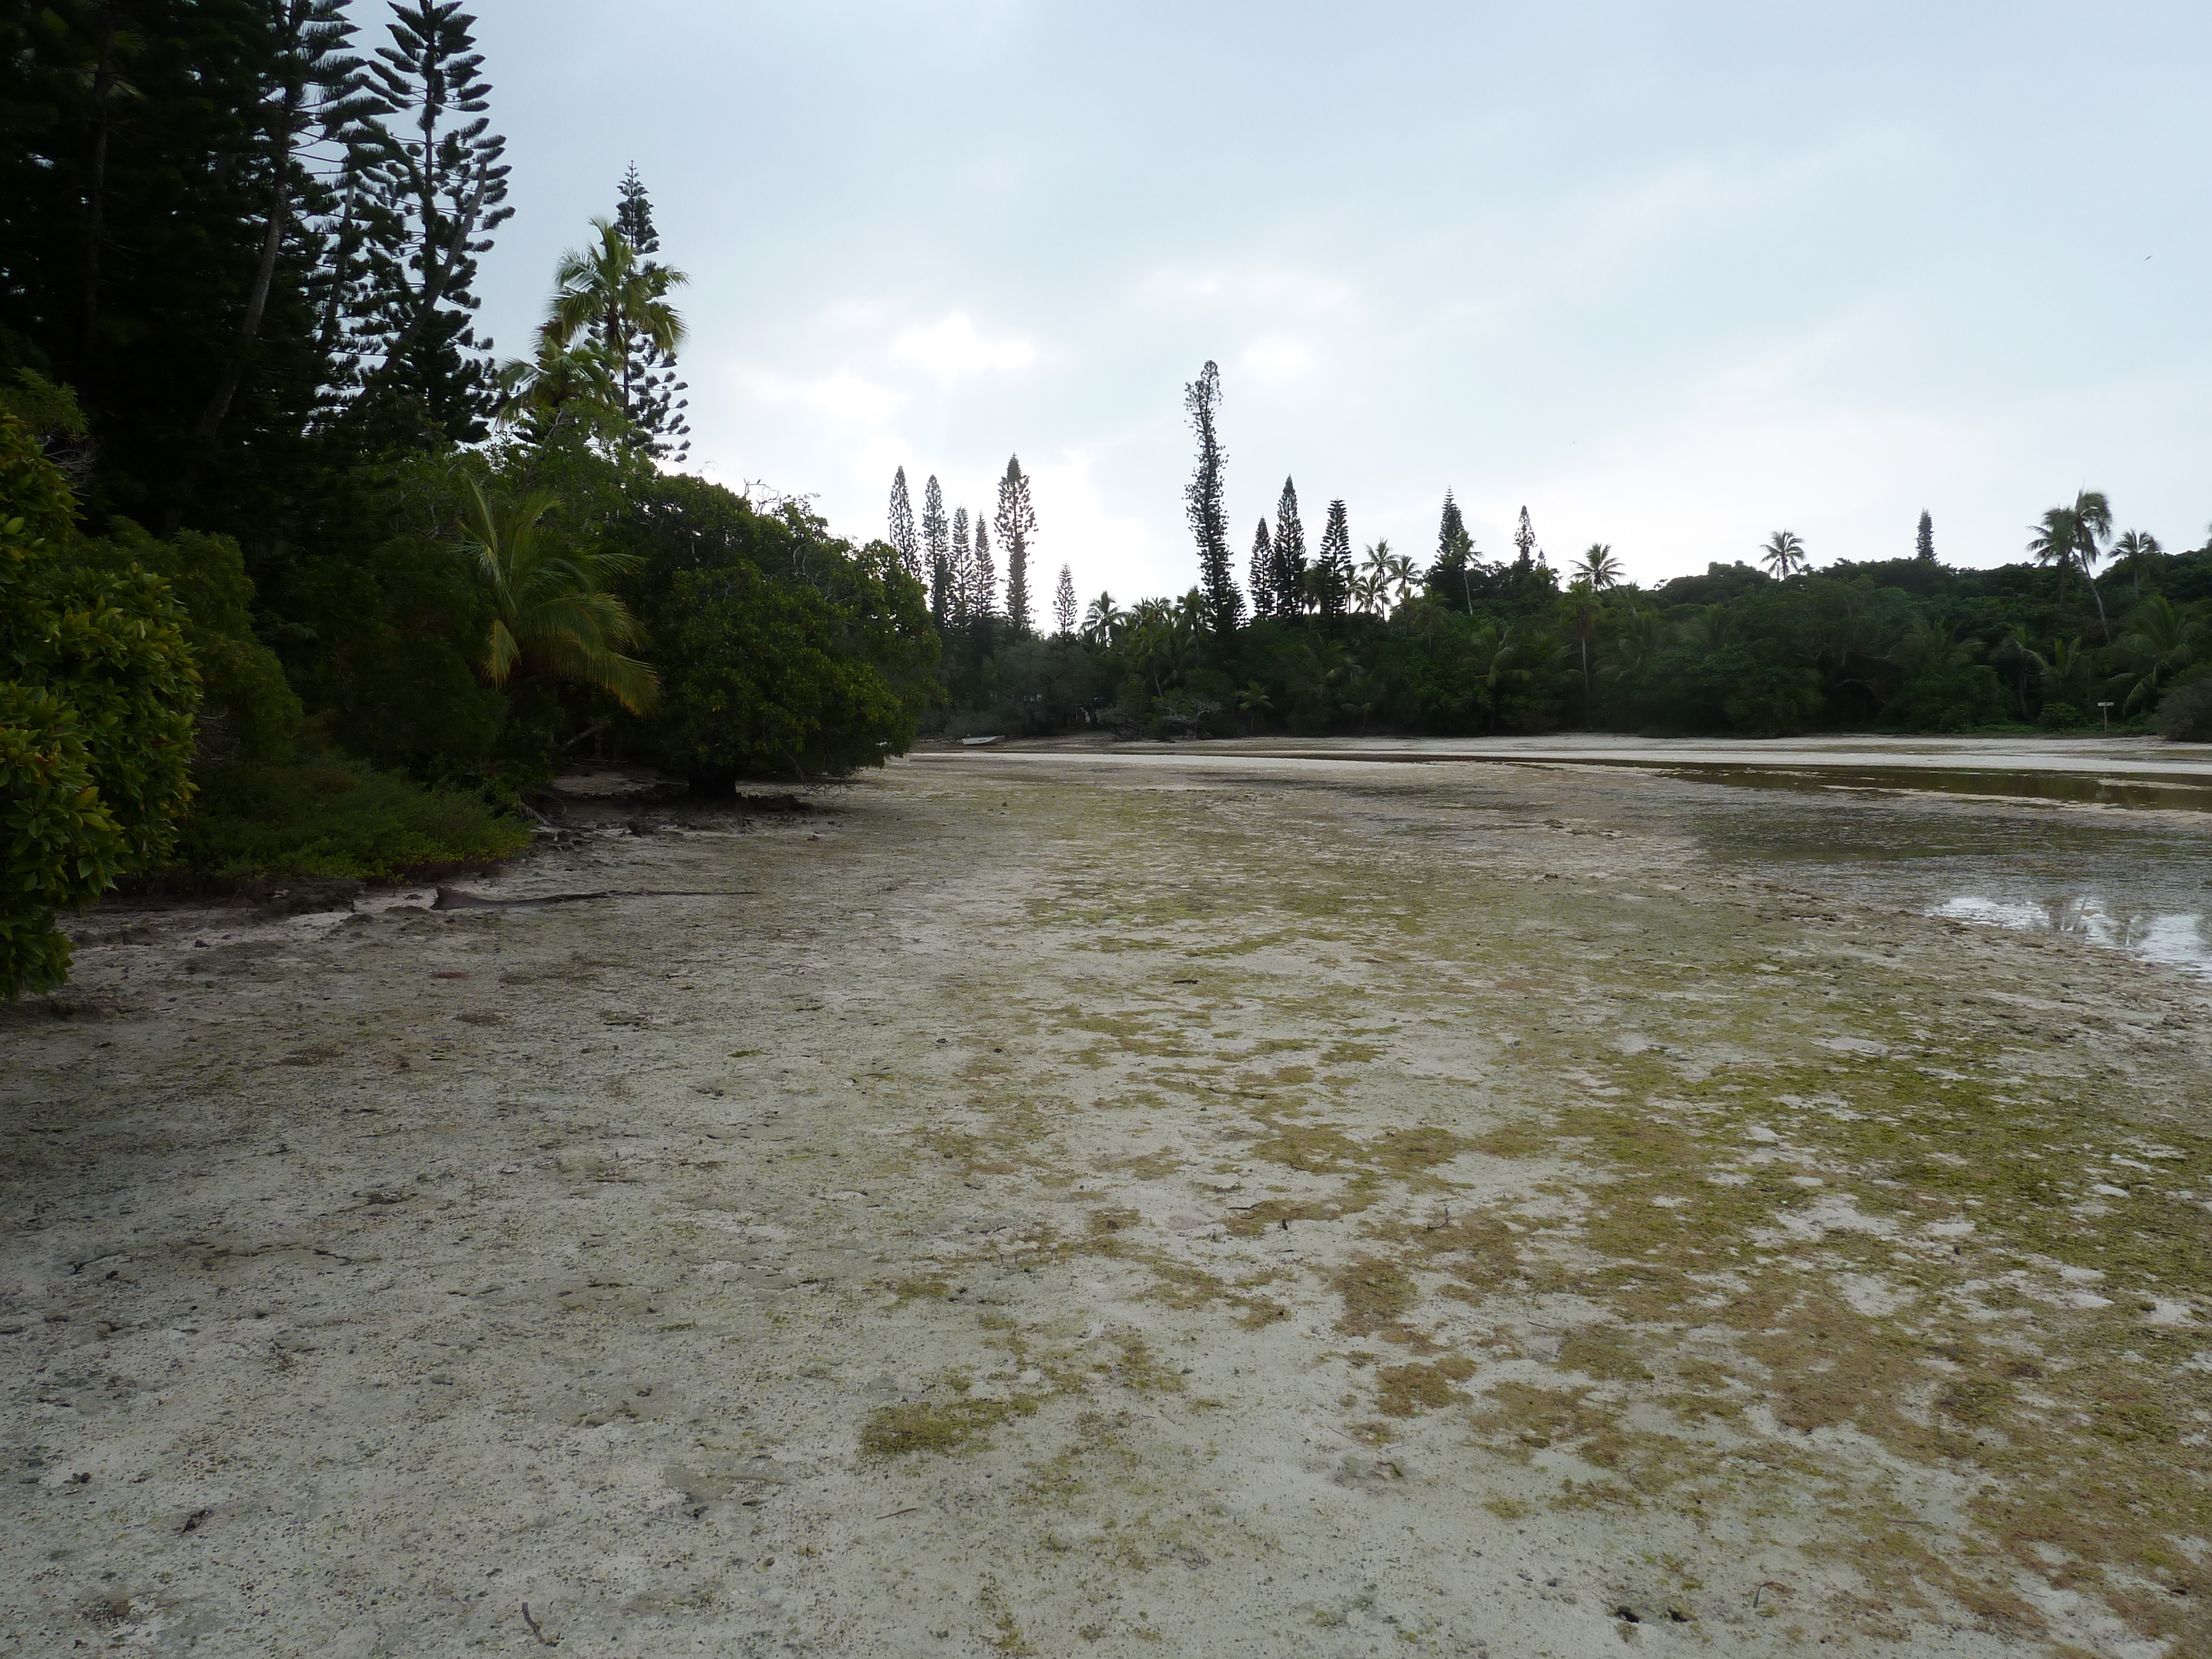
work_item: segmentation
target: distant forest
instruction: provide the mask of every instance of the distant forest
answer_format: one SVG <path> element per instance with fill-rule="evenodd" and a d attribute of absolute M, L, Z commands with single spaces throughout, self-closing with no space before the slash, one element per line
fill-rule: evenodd
<path fill-rule="evenodd" d="M 1261 519 L 1241 559 L 1224 514 L 1219 375 L 1211 362 L 1184 393 L 1198 452 L 1186 499 L 1200 580 L 1182 595 L 1123 604 L 1102 592 L 1079 610 L 1064 567 L 1049 635 L 1032 627 L 1025 607 L 1000 601 L 963 509 L 951 523 L 933 504 L 916 528 L 902 469 L 894 484 L 890 536 L 917 582 L 927 584 L 945 647 L 947 714 L 954 732 L 1054 732 L 1088 726 L 1152 735 L 1534 732 L 1565 729 L 1770 736 L 1820 731 L 1939 732 L 2160 729 L 2175 738 L 2212 739 L 2212 545 L 2169 552 L 2151 532 L 2120 529 L 2103 494 L 2079 491 L 2022 529 L 2023 562 L 1991 569 L 1957 569 L 1941 562 L 1930 514 L 1899 532 L 1909 555 L 1811 568 L 1809 550 L 1786 529 L 1741 558 L 1644 590 L 1626 580 L 1610 545 L 1593 545 L 1556 567 L 1523 508 L 1507 556 L 1485 557 L 1447 489 L 1434 546 L 1418 557 L 1377 540 L 1356 554 L 1346 502 L 1328 501 L 1310 535 L 1294 480 L 1285 479 L 1273 520 Z M 1022 557 L 1036 533 L 1030 511 Z"/>

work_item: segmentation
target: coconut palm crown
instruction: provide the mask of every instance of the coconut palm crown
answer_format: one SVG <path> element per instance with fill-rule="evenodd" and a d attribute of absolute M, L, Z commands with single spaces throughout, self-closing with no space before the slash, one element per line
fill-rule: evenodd
<path fill-rule="evenodd" d="M 473 555 L 477 571 L 494 604 L 481 672 L 492 685 L 505 686 L 520 671 L 578 682 L 605 690 L 631 713 L 641 713 L 657 703 L 660 685 L 653 668 L 617 648 L 636 642 L 643 630 L 619 597 L 606 590 L 606 583 L 636 562 L 626 556 L 563 548 L 545 533 L 544 519 L 556 504 L 550 492 L 534 491 L 510 501 L 495 502 L 471 477 L 464 481 L 461 502 L 464 550 Z"/>

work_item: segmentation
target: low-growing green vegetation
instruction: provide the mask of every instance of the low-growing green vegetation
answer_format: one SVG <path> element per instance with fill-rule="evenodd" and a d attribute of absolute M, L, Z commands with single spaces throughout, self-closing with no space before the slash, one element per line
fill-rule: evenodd
<path fill-rule="evenodd" d="M 222 762 L 200 768 L 194 808 L 179 832 L 174 855 L 183 872 L 236 881 L 283 875 L 318 875 L 386 881 L 444 873 L 510 857 L 530 842 L 534 830 L 527 821 L 495 811 L 479 793 L 424 787 L 403 776 L 343 762 L 327 760 L 279 767 Z"/>

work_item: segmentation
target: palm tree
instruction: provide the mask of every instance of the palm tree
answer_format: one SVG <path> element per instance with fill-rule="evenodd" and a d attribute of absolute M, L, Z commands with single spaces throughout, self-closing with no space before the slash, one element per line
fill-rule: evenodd
<path fill-rule="evenodd" d="M 565 349 L 541 331 L 533 359 L 512 359 L 499 368 L 495 381 L 500 399 L 495 418 L 499 426 L 521 425 L 531 441 L 544 445 L 570 419 L 579 419 L 588 429 L 603 431 L 625 419 L 616 376 L 603 349 L 595 340 Z"/>
<path fill-rule="evenodd" d="M 2027 692 L 2030 678 L 2042 666 L 2042 659 L 2030 645 L 2023 625 L 2014 625 L 2002 635 L 1990 654 L 1993 665 L 2010 670 L 2014 684 L 2016 702 L 2024 723 L 2029 717 Z"/>
<path fill-rule="evenodd" d="M 684 339 L 684 324 L 665 298 L 670 289 L 688 281 L 684 274 L 641 260 L 633 244 L 612 222 L 595 218 L 598 241 L 564 254 L 557 267 L 551 313 L 540 333 L 562 349 L 570 346 L 580 334 L 592 334 L 613 369 L 626 415 L 634 407 L 632 343 L 641 339 L 661 353 L 672 354 Z"/>
<path fill-rule="evenodd" d="M 2076 554 L 2098 608 L 2101 636 L 2109 642 L 2110 628 L 2094 574 L 2094 566 L 2103 556 L 2103 545 L 2112 536 L 2112 514 L 2107 498 L 2101 492 L 2079 491 L 2070 513 L 2076 535 Z"/>
<path fill-rule="evenodd" d="M 556 503 L 549 492 L 534 491 L 517 500 L 495 504 L 473 478 L 466 478 L 461 502 L 464 550 L 472 552 L 479 575 L 489 592 L 494 610 L 481 671 L 494 686 L 505 686 L 520 669 L 604 689 L 632 714 L 644 712 L 658 702 L 659 684 L 653 668 L 617 649 L 636 641 L 643 630 L 620 599 L 606 590 L 606 582 L 637 562 L 626 556 L 563 550 L 544 534 L 544 519 Z"/>
<path fill-rule="evenodd" d="M 1127 612 L 1120 608 L 1109 592 L 1103 592 L 1089 605 L 1085 613 L 1081 632 L 1085 641 L 1098 645 L 1110 646 L 1116 642 L 1131 619 Z"/>
<path fill-rule="evenodd" d="M 2067 575 L 2076 556 L 2080 536 L 2071 507 L 2056 507 L 2046 510 L 2031 530 L 2031 538 L 2026 549 L 2038 562 L 2056 567 L 2059 579 L 2059 602 L 2064 603 Z"/>
<path fill-rule="evenodd" d="M 2054 639 L 2049 655 L 2039 657 L 2045 705 L 2057 701 L 2069 703 L 2083 716 L 2094 703 L 2094 663 L 2091 653 L 2078 636 L 2073 639 Z"/>
<path fill-rule="evenodd" d="M 2164 550 L 2157 538 L 2150 533 L 2131 529 L 2120 536 L 2115 542 L 2112 550 L 2115 562 L 2126 563 L 2130 574 L 2134 595 L 2139 600 L 2141 597 L 2141 576 L 2143 567 L 2152 559 L 2161 555 Z"/>
<path fill-rule="evenodd" d="M 1589 654 L 1590 640 L 1598 613 L 1592 579 L 1586 574 L 1577 577 L 1568 588 L 1569 619 L 1577 644 L 1583 690 L 1586 726 L 1594 724 Z M 1603 550 L 1593 548 L 1593 556 L 1601 553 Z M 1587 561 L 1577 568 L 1587 571 Z"/>
<path fill-rule="evenodd" d="M 1616 586 L 1623 574 L 1622 567 L 1613 553 L 1609 544 L 1594 543 L 1579 561 L 1571 567 L 1574 574 L 1587 582 L 1593 591 L 1604 592 Z"/>
<path fill-rule="evenodd" d="M 1631 680 L 1641 675 L 1656 660 L 1665 642 L 1664 623 L 1656 611 L 1630 608 L 1620 617 L 1606 665 L 1599 671 L 1601 676 L 1615 680 Z"/>
<path fill-rule="evenodd" d="M 1522 664 L 1524 643 L 1516 635 L 1517 623 L 1501 630 L 1494 624 L 1486 623 L 1469 641 L 1474 678 L 1486 693 L 1490 731 L 1495 732 L 1499 696 L 1507 685 L 1526 682 L 1533 678 L 1532 671 Z"/>
<path fill-rule="evenodd" d="M 1970 661 L 1978 647 L 1957 640 L 1954 624 L 1936 620 L 1924 612 L 1915 614 L 1905 632 L 1890 650 L 1887 659 L 1902 670 L 1907 680 L 1937 674 Z"/>
<path fill-rule="evenodd" d="M 1361 609 L 1372 611 L 1379 614 L 1387 611 L 1389 591 L 1394 578 L 1394 559 L 1389 541 L 1385 538 L 1368 546 L 1364 562 L 1355 581 L 1355 592 Z"/>
<path fill-rule="evenodd" d="M 1273 706 L 1264 686 L 1257 679 L 1249 682 L 1237 695 L 1237 707 L 1241 724 L 1244 726 L 1248 735 L 1263 714 L 1271 711 Z"/>
<path fill-rule="evenodd" d="M 1420 586 L 1420 579 L 1415 561 L 1411 556 L 1393 555 L 1389 561 L 1389 580 L 1399 604 L 1404 604 Z"/>
<path fill-rule="evenodd" d="M 2155 703 L 2166 678 L 2191 665 L 2205 634 L 2202 624 L 2179 611 L 2161 594 L 2145 601 L 2129 616 L 2129 630 L 2118 644 L 2125 659 L 2128 690 L 2123 707 L 2125 713 L 2139 702 Z"/>
<path fill-rule="evenodd" d="M 1784 579 L 1808 567 L 1809 559 L 1803 544 L 1795 532 L 1778 530 L 1773 532 L 1759 553 L 1759 560 L 1777 579 Z"/>

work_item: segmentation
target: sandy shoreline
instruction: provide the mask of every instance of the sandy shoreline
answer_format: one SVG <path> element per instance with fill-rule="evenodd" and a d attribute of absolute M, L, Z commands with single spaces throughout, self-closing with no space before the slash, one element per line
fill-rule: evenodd
<path fill-rule="evenodd" d="M 787 819 L 647 811 L 678 829 L 551 847 L 485 889 L 503 896 L 610 888 L 723 894 L 507 910 L 256 921 L 239 910 L 104 911 L 86 921 L 71 1016 L 3 1015 L 8 1233 L 0 1273 L 7 1492 L 0 1510 L 0 1645 L 334 1656 L 538 1650 L 520 1606 L 569 1652 L 1601 1655 L 1630 1645 L 1765 1653 L 1796 1642 L 1959 1654 L 2184 1655 L 2212 1638 L 2212 986 L 2071 939 L 2036 939 L 1870 906 L 1714 862 L 1679 826 L 1670 780 L 1498 764 L 1095 766 L 988 751 L 904 762 Z"/>

